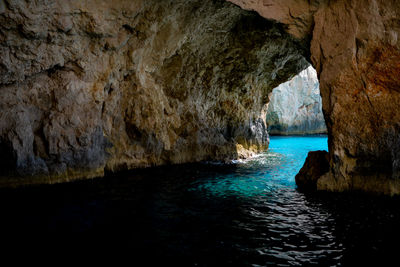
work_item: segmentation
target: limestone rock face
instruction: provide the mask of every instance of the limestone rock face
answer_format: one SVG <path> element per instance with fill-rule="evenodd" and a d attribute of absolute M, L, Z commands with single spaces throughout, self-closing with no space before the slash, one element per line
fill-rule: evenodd
<path fill-rule="evenodd" d="M 312 151 L 309 152 L 304 165 L 295 178 L 297 186 L 300 190 L 307 191 L 315 191 L 317 188 L 317 183 L 321 176 L 325 175 L 329 170 L 329 156 L 328 152 L 324 151 Z"/>
<path fill-rule="evenodd" d="M 311 16 L 314 26 L 312 31 L 303 31 L 311 38 L 311 60 L 318 73 L 323 106 L 329 137 L 330 172 L 318 181 L 318 189 L 335 191 L 356 190 L 388 194 L 400 194 L 400 42 L 399 38 L 400 32 L 400 2 L 395 0 L 366 0 L 310 1 L 261 1 L 231 0 L 247 9 L 255 10 L 264 17 L 273 19 L 289 25 L 289 31 L 296 35 L 292 25 L 302 18 Z M 309 2 L 311 7 L 302 8 L 301 15 L 291 16 L 293 4 L 297 7 L 305 5 Z M 269 9 L 278 7 L 283 11 L 278 17 Z M 297 33 L 298 38 L 308 38 Z"/>
<path fill-rule="evenodd" d="M 308 134 L 321 134 L 327 132 L 322 111 L 322 102 L 319 89 L 319 84 L 316 72 L 311 66 L 300 73 L 289 81 L 280 85 L 272 91 L 268 105 L 266 121 L 269 134 L 283 135 Z"/>
<path fill-rule="evenodd" d="M 227 0 L 238 5 L 247 10 L 253 10 L 257 12 L 263 17 L 274 20 L 287 25 L 287 31 L 298 39 L 309 39 L 312 29 L 314 20 L 313 19 L 314 13 L 328 0 Z"/>
<path fill-rule="evenodd" d="M 400 43 L 398 37 L 400 33 L 400 2 L 396 1 L 331 1 L 329 5 L 315 13 L 315 26 L 311 45 L 312 59 L 320 75 L 321 91 L 324 109 L 327 116 L 327 124 L 330 131 L 329 145 L 331 160 L 331 174 L 327 176 L 324 182 L 319 183 L 319 189 L 338 190 L 359 190 L 389 194 L 400 194 L 400 188 Z"/>
<path fill-rule="evenodd" d="M 307 54 L 302 45 L 277 24 L 222 0 L 169 0 L 63 1 L 59 0 L 13 1 L 0 0 L 0 173 L 2 185 L 66 181 L 103 175 L 105 170 L 112 171 L 165 164 L 210 160 L 232 159 L 267 149 L 268 143 L 265 121 L 266 105 L 270 91 L 308 66 L 302 55 Z"/>

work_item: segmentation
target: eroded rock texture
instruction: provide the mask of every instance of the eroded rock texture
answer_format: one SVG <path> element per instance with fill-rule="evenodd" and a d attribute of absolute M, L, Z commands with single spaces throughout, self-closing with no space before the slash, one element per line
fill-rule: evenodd
<path fill-rule="evenodd" d="M 255 10 L 265 17 L 273 19 L 289 25 L 289 31 L 301 38 L 308 39 L 303 34 L 311 36 L 311 60 L 319 75 L 321 95 L 323 100 L 323 108 L 329 134 L 330 172 L 318 180 L 318 189 L 335 191 L 356 190 L 389 194 L 400 194 L 400 63 L 400 2 L 395 0 L 358 0 L 318 1 L 277 1 L 271 0 L 259 1 L 231 0 L 247 9 Z M 310 16 L 314 26 L 312 31 L 296 31 L 296 25 L 310 25 Z M 281 8 L 282 13 L 272 13 L 271 9 Z M 293 15 L 294 8 L 300 12 Z M 311 29 L 307 26 L 300 29 Z"/>
<path fill-rule="evenodd" d="M 321 89 L 330 135 L 331 174 L 318 182 L 318 188 L 332 190 L 360 190 L 391 194 L 400 194 L 400 188 L 400 64 L 400 43 L 398 39 L 400 32 L 400 3 L 396 1 L 343 1 L 331 2 L 327 7 L 320 10 L 315 17 L 316 24 L 311 48 L 313 61 L 320 75 Z M 337 41 L 332 43 L 332 37 Z M 328 32 L 334 33 L 328 36 Z"/>
<path fill-rule="evenodd" d="M 301 72 L 289 81 L 280 85 L 272 91 L 268 105 L 266 120 L 268 133 L 272 135 L 294 135 L 317 134 L 323 134 L 327 132 L 322 109 L 322 102 L 319 89 L 319 84 L 316 71 L 311 67 Z"/>
<path fill-rule="evenodd" d="M 283 27 L 225 1 L 190 0 L 46 1 L 22 1 L 0 0 L 0 156 L 1 184 L 56 182 L 104 175 L 104 170 L 112 171 L 165 164 L 209 160 L 222 160 L 235 158 L 266 149 L 269 144 L 265 124 L 265 106 L 268 94 L 272 89 L 307 67 L 304 46 L 284 31 Z"/>
<path fill-rule="evenodd" d="M 314 20 L 313 16 L 327 0 L 227 0 L 238 5 L 247 10 L 253 10 L 257 12 L 265 18 L 277 21 L 286 25 L 288 32 L 299 39 L 303 39 L 310 40 L 311 35 L 309 34 L 312 32 Z"/>
<path fill-rule="evenodd" d="M 295 178 L 296 183 L 299 189 L 305 191 L 313 191 L 317 190 L 317 185 L 318 181 L 322 176 L 327 174 L 329 170 L 329 155 L 327 151 L 310 151 L 308 154 L 304 165 Z"/>

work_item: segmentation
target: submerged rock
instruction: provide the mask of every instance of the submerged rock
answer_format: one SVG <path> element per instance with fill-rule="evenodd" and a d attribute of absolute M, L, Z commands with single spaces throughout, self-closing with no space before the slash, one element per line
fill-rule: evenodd
<path fill-rule="evenodd" d="M 311 66 L 300 73 L 289 81 L 280 85 L 271 92 L 268 107 L 266 120 L 269 134 L 282 135 L 290 135 L 297 134 L 301 135 L 308 134 L 322 134 L 327 132 L 322 110 L 322 102 L 319 89 L 319 84 L 316 71 Z"/>
<path fill-rule="evenodd" d="M 319 150 L 320 151 L 313 151 L 309 152 L 303 167 L 296 176 L 295 179 L 297 185 L 300 190 L 309 191 L 313 191 L 317 190 L 318 179 L 329 171 L 329 155 L 327 151 L 323 151 Z"/>
<path fill-rule="evenodd" d="M 0 184 L 55 182 L 103 175 L 105 169 L 112 171 L 165 164 L 241 157 L 237 151 L 263 151 L 268 145 L 265 118 L 267 98 L 272 89 L 307 67 L 304 57 L 311 60 L 318 73 L 324 113 L 329 137 L 329 173 L 318 180 L 318 189 L 335 191 L 358 190 L 400 195 L 400 52 L 399 1 L 391 0 L 286 0 L 268 0 L 262 1 L 230 0 L 244 8 L 254 10 L 272 22 L 222 0 L 52 1 L 0 1 L 0 176 Z"/>
<path fill-rule="evenodd" d="M 298 38 L 310 43 L 311 60 L 318 73 L 324 113 L 328 131 L 329 141 L 330 170 L 329 175 L 324 175 L 318 184 L 318 189 L 334 191 L 356 190 L 394 195 L 400 193 L 400 64 L 400 29 L 399 24 L 400 2 L 393 0 L 351 0 L 347 1 L 307 0 L 289 0 L 285 1 L 271 0 L 259 1 L 229 0 L 247 9 L 254 10 L 266 18 L 276 20 L 288 26 L 288 31 Z"/>
<path fill-rule="evenodd" d="M 1 150 L 0 169 L 1 185 L 66 181 L 103 175 L 105 170 L 112 171 L 159 165 L 209 160 L 234 159 L 267 149 L 269 141 L 265 122 L 265 111 L 268 95 L 272 89 L 304 69 L 308 64 L 304 58 L 305 48 L 279 25 L 222 0 L 192 0 L 100 1 L 54 1 L 39 0 L 34 2 L 10 1 L 0 11 L 0 146 Z"/>

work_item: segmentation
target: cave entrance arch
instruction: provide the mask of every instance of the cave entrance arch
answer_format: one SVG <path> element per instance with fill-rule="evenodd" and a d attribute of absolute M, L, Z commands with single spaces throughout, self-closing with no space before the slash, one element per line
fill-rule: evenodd
<path fill-rule="evenodd" d="M 13 161 L 7 173 L 18 173 L 17 183 L 59 182 L 101 176 L 108 170 L 114 171 L 141 167 L 235 157 L 236 143 L 255 152 L 266 148 L 267 138 L 260 131 L 264 119 L 261 110 L 269 92 L 283 82 L 312 62 L 320 78 L 323 106 L 329 137 L 329 158 L 330 172 L 319 189 L 336 191 L 358 190 L 400 195 L 400 64 L 400 33 L 399 22 L 400 6 L 397 1 L 373 1 L 351 0 L 347 1 L 267 0 L 262 1 L 224 0 L 150 1 L 115 1 L 93 8 L 90 1 L 78 2 L 46 8 L 45 1 L 30 6 L 32 14 L 41 14 L 40 19 L 35 16 L 26 16 L 23 2 L 14 1 L 12 5 L 1 6 L 0 13 L 4 22 L 0 26 L 3 37 L 14 41 L 4 43 L 1 50 L 0 87 L 2 96 L 0 100 L 0 144 Z M 72 10 L 85 9 L 77 18 Z"/>
<path fill-rule="evenodd" d="M 266 118 L 267 127 L 269 135 L 300 135 L 323 134 L 327 134 L 327 130 L 322 110 L 322 99 L 320 95 L 319 83 L 316 71 L 311 65 L 308 68 L 302 71 L 297 75 L 288 81 L 275 88 L 269 96 L 269 100 Z"/>
<path fill-rule="evenodd" d="M 399 123 L 400 119 L 399 105 L 400 101 L 400 67 L 398 63 L 400 59 L 400 29 L 398 25 L 400 6 L 397 1 L 377 1 L 367 2 L 358 0 L 344 1 L 305 1 L 279 1 L 275 0 L 255 1 L 229 0 L 245 9 L 257 11 L 262 17 L 277 21 L 287 26 L 287 31 L 293 36 L 308 43 L 309 58 L 316 69 L 320 79 L 323 104 L 329 139 L 329 173 L 318 179 L 318 190 L 341 191 L 351 191 L 355 190 L 392 195 L 400 195 L 400 127 Z"/>

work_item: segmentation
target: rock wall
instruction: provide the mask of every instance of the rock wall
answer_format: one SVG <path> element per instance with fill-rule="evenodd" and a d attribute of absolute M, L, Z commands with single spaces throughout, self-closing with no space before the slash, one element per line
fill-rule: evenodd
<path fill-rule="evenodd" d="M 301 72 L 289 81 L 280 85 L 271 92 L 269 99 L 266 120 L 269 135 L 293 135 L 316 134 L 322 134 L 327 133 L 327 131 L 322 110 L 322 102 L 319 89 L 319 84 L 317 74 L 312 66 Z"/>
<path fill-rule="evenodd" d="M 104 170 L 113 171 L 166 164 L 211 160 L 222 160 L 244 157 L 267 148 L 268 140 L 265 123 L 265 111 L 268 95 L 272 89 L 304 69 L 308 64 L 302 56 L 308 53 L 303 43 L 285 32 L 283 25 L 268 21 L 253 13 L 221 0 L 119 0 L 115 1 L 89 0 L 81 1 L 49 0 L 22 1 L 0 0 L 0 186 L 33 183 L 51 183 L 104 175 Z"/>
<path fill-rule="evenodd" d="M 312 63 L 318 72 L 323 106 L 329 137 L 329 171 L 317 180 L 317 189 L 322 190 L 339 191 L 356 190 L 393 195 L 400 194 L 400 63 L 400 2 L 395 0 L 372 0 L 302 1 L 288 0 L 283 1 L 269 0 L 259 1 L 231 0 L 246 9 L 255 10 L 264 17 L 278 21 L 288 25 L 288 31 L 302 40 L 310 40 L 310 51 Z M 272 12 L 277 9 L 281 12 Z"/>
<path fill-rule="evenodd" d="M 331 172 L 318 181 L 318 188 L 326 190 L 359 190 L 389 194 L 400 194 L 400 75 L 400 43 L 398 37 L 400 33 L 400 5 L 399 1 L 388 1 L 344 1 L 332 2 L 316 14 L 316 26 L 313 33 L 313 41 L 311 45 L 312 59 L 320 75 L 321 87 L 324 109 L 328 115 L 327 123 L 330 130 L 329 146 L 331 158 Z M 327 41 L 332 39 L 332 35 L 328 37 L 327 31 L 334 33 L 333 37 L 338 41 L 332 43 Z M 340 16 L 340 22 L 332 18 Z"/>
<path fill-rule="evenodd" d="M 103 175 L 105 169 L 111 171 L 164 164 L 197 161 L 207 159 L 229 159 L 266 149 L 268 142 L 264 119 L 267 96 L 272 89 L 307 67 L 303 56 L 311 60 L 318 73 L 324 113 L 329 137 L 329 171 L 316 181 L 317 189 L 334 191 L 357 190 L 400 195 L 400 43 L 399 2 L 395 0 L 230 0 L 246 9 L 250 9 L 275 22 L 268 21 L 221 0 L 150 0 L 84 1 L 38 0 L 22 1 L 0 0 L 0 184 L 54 182 Z"/>

